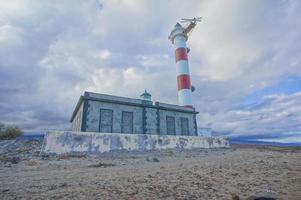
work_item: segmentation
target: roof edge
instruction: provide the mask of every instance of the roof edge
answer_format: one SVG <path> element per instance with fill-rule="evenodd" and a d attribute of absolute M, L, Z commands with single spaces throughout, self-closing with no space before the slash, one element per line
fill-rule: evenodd
<path fill-rule="evenodd" d="M 74 118 L 77 113 L 77 112 L 80 107 L 82 102 L 83 102 L 84 98 L 85 97 L 81 95 L 79 99 L 73 112 L 69 122 L 71 122 L 71 124 Z"/>
<path fill-rule="evenodd" d="M 170 104 L 158 102 L 154 102 L 154 104 L 150 105 L 144 103 L 143 100 L 128 97 L 124 97 L 112 95 L 97 93 L 96 93 L 85 91 L 83 95 L 81 95 L 78 101 L 70 119 L 71 124 L 78 111 L 81 105 L 84 100 L 90 100 L 94 101 L 107 102 L 120 104 L 124 104 L 134 106 L 145 107 L 154 108 L 158 108 L 166 110 L 183 112 L 196 114 L 200 113 L 196 111 L 195 108 L 188 108 L 173 104 Z M 137 101 L 137 100 L 142 102 L 124 102 L 120 100 L 116 99 L 112 100 L 104 98 L 92 97 L 91 98 L 90 94 L 98 94 L 103 95 L 107 97 L 115 97 L 125 99 L 131 99 Z"/>

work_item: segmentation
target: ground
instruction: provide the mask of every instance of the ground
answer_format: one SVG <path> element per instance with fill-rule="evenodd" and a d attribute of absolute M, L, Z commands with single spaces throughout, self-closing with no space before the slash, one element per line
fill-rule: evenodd
<path fill-rule="evenodd" d="M 126 199 L 235 199 L 238 195 L 242 200 L 254 195 L 266 195 L 275 197 L 279 199 L 301 199 L 301 148 L 283 148 L 263 146 L 250 146 L 236 145 L 229 149 L 220 149 L 184 151 L 169 150 L 157 152 L 117 152 L 88 157 L 84 156 L 71 157 L 65 155 L 53 157 L 39 157 L 40 141 L 2 141 L 0 145 L 0 199 Z"/>

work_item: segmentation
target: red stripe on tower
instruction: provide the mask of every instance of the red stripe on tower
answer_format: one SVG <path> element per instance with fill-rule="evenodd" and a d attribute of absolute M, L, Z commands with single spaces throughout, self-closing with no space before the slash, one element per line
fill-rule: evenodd
<path fill-rule="evenodd" d="M 186 74 L 182 74 L 182 75 L 177 76 L 178 90 L 185 89 L 189 89 L 191 88 L 190 77 L 190 76 Z"/>
<path fill-rule="evenodd" d="M 175 56 L 176 62 L 180 60 L 188 60 L 187 51 L 187 49 L 185 48 L 177 48 L 175 51 Z"/>

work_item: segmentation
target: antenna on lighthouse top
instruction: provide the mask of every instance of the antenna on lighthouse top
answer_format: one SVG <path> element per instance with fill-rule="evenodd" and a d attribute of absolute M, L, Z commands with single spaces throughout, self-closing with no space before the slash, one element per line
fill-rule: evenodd
<path fill-rule="evenodd" d="M 183 34 L 187 36 L 188 39 L 188 37 L 192 31 L 195 26 L 196 26 L 197 22 L 201 22 L 202 17 L 196 17 L 191 19 L 183 18 L 181 19 L 181 23 L 185 23 L 190 22 L 190 24 L 184 29 Z"/>
<path fill-rule="evenodd" d="M 202 17 L 196 17 L 191 19 L 183 18 L 181 19 L 181 23 L 185 23 L 189 22 L 188 26 L 187 27 L 183 27 L 180 23 L 176 23 L 176 24 L 168 37 L 171 41 L 173 45 L 174 43 L 174 38 L 179 35 L 183 36 L 187 42 L 188 37 L 192 31 L 195 26 L 196 26 L 197 22 L 201 22 Z"/>
<path fill-rule="evenodd" d="M 190 19 L 186 18 L 182 18 L 181 21 L 181 23 L 188 22 L 192 22 L 196 23 L 197 22 L 201 22 L 202 17 L 197 17 Z"/>

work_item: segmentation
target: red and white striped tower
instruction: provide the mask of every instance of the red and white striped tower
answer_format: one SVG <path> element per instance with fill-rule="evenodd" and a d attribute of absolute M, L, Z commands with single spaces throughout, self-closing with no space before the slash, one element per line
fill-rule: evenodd
<path fill-rule="evenodd" d="M 184 28 L 181 24 L 177 23 L 174 27 L 169 36 L 169 38 L 174 46 L 175 50 L 175 57 L 177 73 L 178 95 L 178 99 L 179 105 L 193 108 L 192 99 L 192 93 L 194 88 L 191 85 L 189 69 L 188 58 L 187 54 L 189 50 L 186 45 L 186 42 L 190 33 L 196 25 L 196 23 L 201 21 L 201 17 L 197 17 L 199 18 L 187 19 L 183 19 L 183 17 L 181 22 L 186 23 L 184 22 L 189 22 L 188 26 Z"/>
<path fill-rule="evenodd" d="M 174 46 L 175 50 L 175 58 L 177 74 L 178 96 L 178 101 L 179 105 L 189 107 L 193 107 L 192 100 L 192 95 L 191 86 L 190 75 L 189 71 L 188 56 L 187 57 L 188 50 L 186 44 L 186 42 L 188 38 L 186 34 L 184 33 L 185 29 L 180 25 L 182 24 L 177 23 L 171 33 L 169 37 L 169 38 Z"/>

